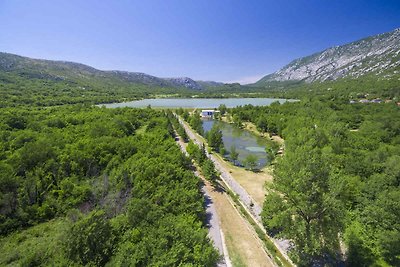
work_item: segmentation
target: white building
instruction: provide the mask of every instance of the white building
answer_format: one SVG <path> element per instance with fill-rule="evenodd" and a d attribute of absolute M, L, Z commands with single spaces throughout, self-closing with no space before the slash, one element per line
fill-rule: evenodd
<path fill-rule="evenodd" d="M 202 110 L 200 116 L 201 114 L 201 117 L 207 118 L 211 118 L 213 117 L 215 113 L 219 113 L 221 111 L 215 110 Z"/>

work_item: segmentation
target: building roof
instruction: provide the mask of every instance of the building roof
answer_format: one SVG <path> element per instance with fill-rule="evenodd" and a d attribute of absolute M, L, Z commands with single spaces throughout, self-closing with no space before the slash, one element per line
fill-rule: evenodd
<path fill-rule="evenodd" d="M 221 112 L 218 110 L 203 110 L 200 112 Z"/>

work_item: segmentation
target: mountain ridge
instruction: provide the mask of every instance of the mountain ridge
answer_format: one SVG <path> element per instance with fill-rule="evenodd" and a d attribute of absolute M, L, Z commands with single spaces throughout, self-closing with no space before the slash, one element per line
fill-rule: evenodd
<path fill-rule="evenodd" d="M 378 75 L 396 68 L 400 66 L 400 27 L 392 31 L 368 37 L 339 46 L 334 46 L 319 52 L 303 57 L 294 60 L 276 72 L 267 75 L 252 85 L 262 86 L 272 82 L 292 82 L 301 81 L 306 83 L 330 81 L 345 78 L 357 78 L 366 74 L 375 73 Z"/>
<path fill-rule="evenodd" d="M 11 72 L 16 72 L 22 75 L 26 75 L 30 78 L 43 78 L 57 80 L 65 80 L 71 78 L 85 78 L 87 79 L 92 77 L 108 79 L 115 79 L 129 83 L 136 83 L 151 86 L 163 87 L 184 88 L 194 90 L 203 90 L 210 86 L 214 86 L 223 85 L 223 83 L 204 81 L 196 81 L 188 77 L 182 77 L 162 78 L 140 72 L 135 72 L 116 70 L 100 70 L 85 64 L 68 61 L 39 59 L 31 58 L 4 52 L 0 52 L 0 71 Z"/>

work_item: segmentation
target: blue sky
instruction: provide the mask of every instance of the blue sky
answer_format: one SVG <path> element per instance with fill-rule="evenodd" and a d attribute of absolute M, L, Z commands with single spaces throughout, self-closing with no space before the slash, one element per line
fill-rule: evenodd
<path fill-rule="evenodd" d="M 67 0 L 63 1 L 53 0 L 0 0 L 0 51 L 38 58 L 74 61 L 90 65 L 96 68 L 106 70 L 122 70 L 143 72 L 161 77 L 187 76 L 199 80 L 211 80 L 229 82 L 252 82 L 265 75 L 277 70 L 292 60 L 321 50 L 400 27 L 400 1 L 370 0 L 297 0 L 265 1 L 205 0 L 200 1 L 188 0 L 151 0 L 135 1 Z"/>

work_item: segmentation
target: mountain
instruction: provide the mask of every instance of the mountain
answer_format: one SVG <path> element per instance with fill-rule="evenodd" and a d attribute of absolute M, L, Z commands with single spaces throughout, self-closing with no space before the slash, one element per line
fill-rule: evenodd
<path fill-rule="evenodd" d="M 163 79 L 168 82 L 169 82 L 174 85 L 179 87 L 183 87 L 191 89 L 200 90 L 205 89 L 200 84 L 190 78 L 186 77 L 180 77 L 176 78 L 169 78 Z"/>
<path fill-rule="evenodd" d="M 310 83 L 314 82 L 335 81 L 343 78 L 356 79 L 363 76 L 371 74 L 388 78 L 399 73 L 400 59 L 400 28 L 391 32 L 380 34 L 359 40 L 345 45 L 333 47 L 312 55 L 297 59 L 293 61 L 276 72 L 266 76 L 254 84 L 257 86 L 265 86 L 269 84 L 274 84 L 282 82 L 289 84 L 295 82 L 301 82 Z"/>
<path fill-rule="evenodd" d="M 56 61 L 36 59 L 0 52 L 0 72 L 13 73 L 26 78 L 37 79 L 44 79 L 56 81 L 91 81 L 94 79 L 99 82 L 109 83 L 138 84 L 154 87 L 183 88 L 194 90 L 203 90 L 208 86 L 207 83 L 195 81 L 187 77 L 169 78 L 161 78 L 138 72 L 116 71 L 102 71 L 86 65 L 77 63 L 62 61 Z"/>

